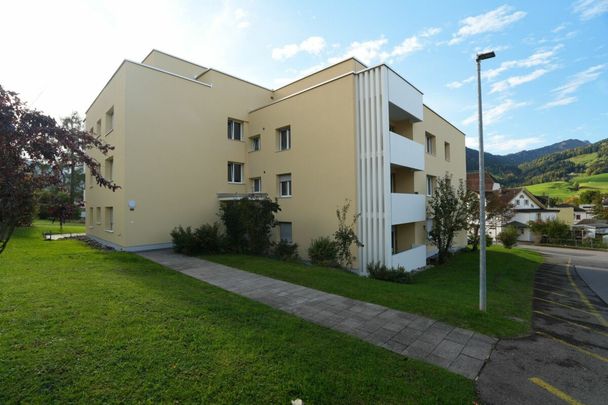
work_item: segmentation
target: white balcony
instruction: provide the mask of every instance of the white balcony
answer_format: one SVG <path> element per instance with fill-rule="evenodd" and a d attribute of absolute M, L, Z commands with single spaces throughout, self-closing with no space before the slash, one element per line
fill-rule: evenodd
<path fill-rule="evenodd" d="M 388 72 L 388 84 L 389 102 L 393 104 L 408 115 L 408 118 L 415 122 L 423 121 L 423 96 L 421 92 L 400 76 L 391 69 L 389 67 Z"/>
<path fill-rule="evenodd" d="M 426 199 L 425 195 L 400 193 L 391 193 L 391 224 L 394 225 L 424 221 L 426 220 Z"/>
<path fill-rule="evenodd" d="M 390 163 L 422 171 L 424 170 L 425 160 L 425 155 L 424 146 L 405 137 L 390 131 Z"/>
<path fill-rule="evenodd" d="M 392 267 L 402 266 L 408 271 L 410 271 L 426 266 L 426 245 L 415 245 L 410 249 L 406 250 L 393 255 L 392 256 Z"/>

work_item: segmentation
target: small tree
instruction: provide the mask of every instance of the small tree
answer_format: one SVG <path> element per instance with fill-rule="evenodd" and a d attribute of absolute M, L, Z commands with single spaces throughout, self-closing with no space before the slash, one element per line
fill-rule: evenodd
<path fill-rule="evenodd" d="M 518 229 L 513 226 L 508 226 L 503 229 L 497 238 L 507 249 L 510 249 L 516 244 L 518 236 Z"/>
<path fill-rule="evenodd" d="M 596 200 L 601 198 L 601 192 L 598 190 L 585 190 L 580 193 L 579 197 L 581 205 L 582 204 L 591 204 L 595 202 Z"/>
<path fill-rule="evenodd" d="M 600 196 L 595 199 L 594 202 L 594 206 L 592 211 L 594 218 L 599 219 L 608 220 L 608 208 L 604 207 L 603 203 L 605 198 L 608 198 L 605 194 L 604 196 Z"/>
<path fill-rule="evenodd" d="M 563 239 L 567 239 L 571 238 L 571 231 L 569 226 L 563 222 L 558 219 L 549 219 L 545 221 L 530 221 L 528 224 L 531 232 L 538 235 L 542 237 L 546 237 L 550 239 L 558 240 Z"/>
<path fill-rule="evenodd" d="M 438 261 L 441 263 L 445 262 L 450 252 L 456 232 L 466 229 L 467 225 L 467 221 L 470 217 L 470 208 L 474 201 L 475 196 L 471 193 L 467 193 L 463 181 L 461 180 L 457 189 L 452 186 L 452 176 L 446 173 L 445 176 L 437 179 L 435 191 L 428 204 L 428 214 L 432 221 L 432 228 L 430 232 L 430 239 L 434 245 L 438 248 Z"/>
<path fill-rule="evenodd" d="M 508 202 L 503 201 L 497 192 L 486 193 L 486 224 L 490 226 L 497 227 L 509 221 L 514 216 L 513 205 Z M 468 195 L 466 200 L 467 204 L 469 238 L 471 241 L 471 250 L 476 251 L 480 240 L 479 207 L 479 200 L 476 194 L 467 190 Z"/>
<path fill-rule="evenodd" d="M 355 257 L 352 255 L 351 248 L 353 244 L 359 247 L 363 247 L 363 245 L 358 238 L 355 231 L 356 223 L 361 214 L 354 214 L 351 223 L 347 223 L 347 215 L 350 208 L 350 202 L 348 199 L 342 207 L 337 209 L 336 213 L 338 221 L 338 228 L 334 234 L 334 238 L 336 245 L 337 259 L 340 265 L 347 269 L 351 269 Z"/>
<path fill-rule="evenodd" d="M 114 148 L 100 140 L 93 134 L 78 130 L 68 130 L 57 125 L 54 119 L 35 110 L 29 109 L 19 98 L 16 93 L 4 90 L 0 85 L 0 253 L 5 249 L 15 228 L 23 218 L 30 216 L 34 207 L 32 194 L 49 186 L 60 184 L 63 177 L 65 168 L 81 164 L 86 164 L 99 185 L 115 190 L 118 186 L 100 174 L 99 163 L 89 155 L 89 149 L 97 149 L 104 154 Z"/>

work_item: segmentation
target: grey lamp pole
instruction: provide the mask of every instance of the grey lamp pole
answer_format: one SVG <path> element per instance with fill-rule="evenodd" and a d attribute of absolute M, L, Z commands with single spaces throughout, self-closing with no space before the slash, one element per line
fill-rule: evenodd
<path fill-rule="evenodd" d="M 477 66 L 478 100 L 479 141 L 479 192 L 480 216 L 479 220 L 480 228 L 480 280 L 479 307 L 480 311 L 486 311 L 486 252 L 485 199 L 485 171 L 484 158 L 483 135 L 482 110 L 481 83 L 481 61 L 487 59 L 495 57 L 495 53 L 491 51 L 485 53 L 477 54 L 476 60 Z"/>

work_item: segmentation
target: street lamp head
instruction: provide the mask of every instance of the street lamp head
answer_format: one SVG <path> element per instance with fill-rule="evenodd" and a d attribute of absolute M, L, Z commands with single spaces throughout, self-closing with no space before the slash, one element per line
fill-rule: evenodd
<path fill-rule="evenodd" d="M 482 60 L 488 59 L 492 58 L 496 56 L 494 52 L 495 51 L 490 51 L 488 52 L 477 54 L 476 61 L 479 62 Z"/>

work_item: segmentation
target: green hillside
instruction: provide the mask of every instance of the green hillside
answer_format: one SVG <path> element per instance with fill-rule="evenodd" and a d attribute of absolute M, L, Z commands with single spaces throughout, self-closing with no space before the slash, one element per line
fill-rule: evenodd
<path fill-rule="evenodd" d="M 548 182 L 526 186 L 530 192 L 536 195 L 544 195 L 558 198 L 563 200 L 569 197 L 580 194 L 583 190 L 596 189 L 604 193 L 608 194 L 608 173 L 604 173 L 590 176 L 580 176 L 573 178 L 571 182 L 559 181 Z M 579 184 L 579 189 L 575 190 L 573 186 L 574 182 Z"/>

